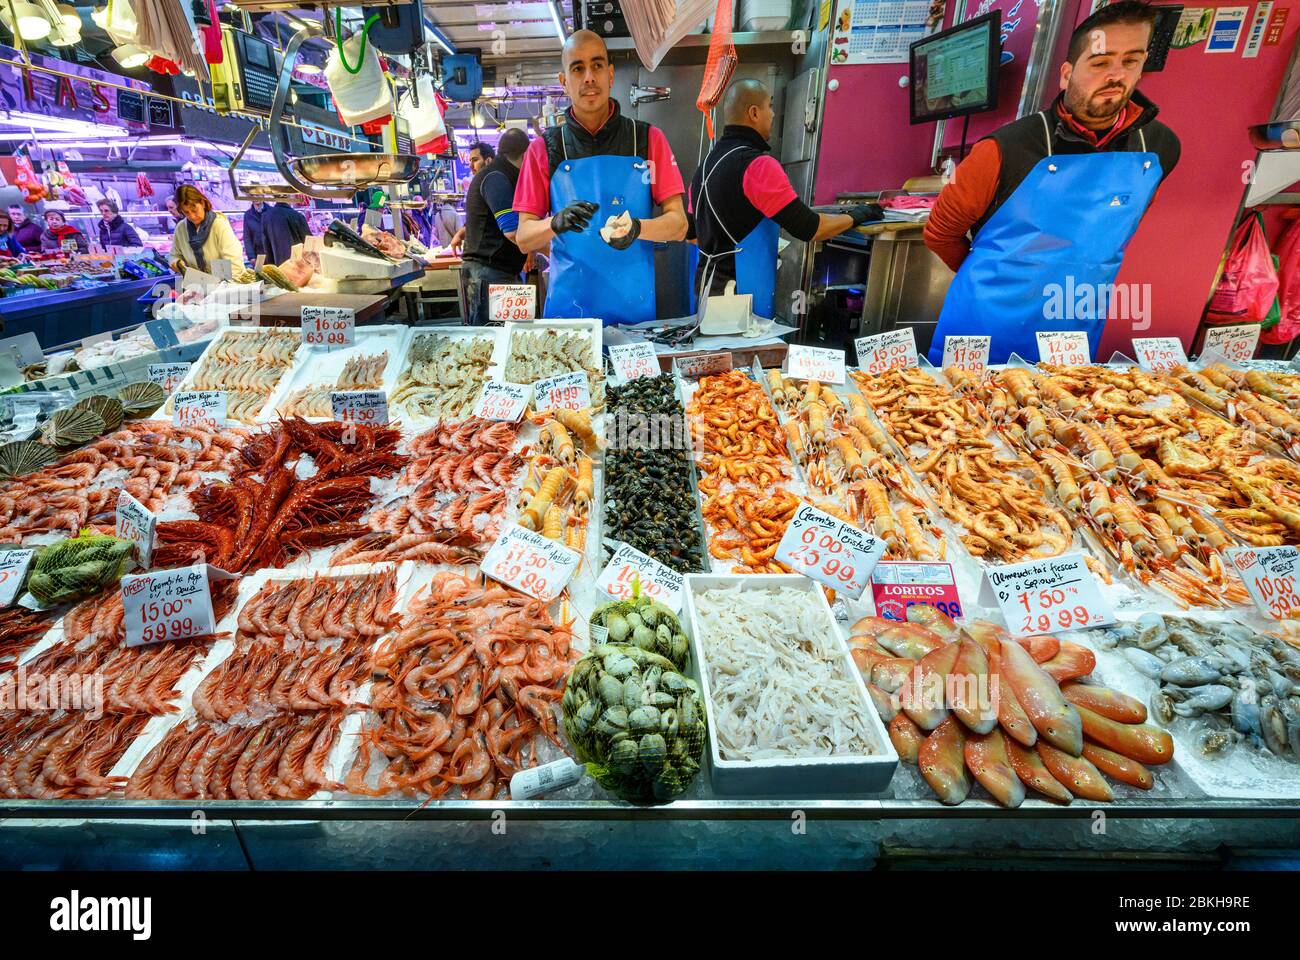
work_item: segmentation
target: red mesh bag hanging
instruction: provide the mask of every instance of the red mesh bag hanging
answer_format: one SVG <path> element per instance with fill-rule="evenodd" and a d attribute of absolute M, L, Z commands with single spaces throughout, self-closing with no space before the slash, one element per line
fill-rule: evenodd
<path fill-rule="evenodd" d="M 738 56 L 733 41 L 733 0 L 719 0 L 713 21 L 713 28 L 703 80 L 696 106 L 704 113 L 709 139 L 715 139 L 711 111 L 720 101 L 738 63 Z"/>

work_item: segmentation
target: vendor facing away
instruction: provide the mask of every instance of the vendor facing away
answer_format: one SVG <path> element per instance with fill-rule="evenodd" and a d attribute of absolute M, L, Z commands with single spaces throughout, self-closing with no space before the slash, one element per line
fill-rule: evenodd
<path fill-rule="evenodd" d="M 1006 362 L 1012 351 L 1029 360 L 1037 359 L 1036 330 L 1086 331 L 1094 357 L 1106 318 L 1105 292 L 1114 281 L 1126 247 L 1163 178 L 1173 171 L 1181 152 L 1173 131 L 1155 119 L 1159 108 L 1134 88 L 1140 79 L 1155 16 L 1153 8 L 1136 0 L 1121 0 L 1098 10 L 1074 31 L 1060 77 L 1062 93 L 1050 109 L 1012 122 L 977 143 L 940 194 L 925 230 L 925 244 L 957 272 L 948 291 L 929 354 L 932 363 L 940 364 L 946 335 L 991 335 L 990 363 Z M 1103 296 L 1088 298 L 1101 306 L 1070 318 L 1047 318 L 1044 310 L 1052 291 L 1068 287 L 1067 277 L 1077 291 L 1091 288 Z"/>
<path fill-rule="evenodd" d="M 781 229 L 804 242 L 825 239 L 882 216 L 881 208 L 875 204 L 847 207 L 844 214 L 819 214 L 799 200 L 782 166 L 771 153 L 768 141 L 774 120 L 771 94 L 759 80 L 746 79 L 733 82 L 724 95 L 722 111 L 726 126 L 693 179 L 689 193 L 691 217 L 690 238 L 698 241 L 701 256 L 696 281 L 701 303 L 708 294 L 723 294 L 728 280 L 736 280 L 736 293 L 752 295 L 752 313 L 769 319 L 773 317 L 778 235 Z"/>
<path fill-rule="evenodd" d="M 610 95 L 614 69 L 603 40 L 591 31 L 579 30 L 568 38 L 563 47 L 561 80 L 572 102 L 565 121 L 531 144 L 524 160 L 515 193 L 514 208 L 519 214 L 516 244 L 526 254 L 551 246 L 551 265 L 544 317 L 601 318 L 606 324 L 647 322 L 656 319 L 653 241 L 681 241 L 687 232 L 683 181 L 664 133 L 649 124 L 624 117 Z M 630 214 L 631 227 L 605 241 L 598 232 L 611 216 Z M 652 216 L 657 203 L 663 209 L 660 216 Z"/>

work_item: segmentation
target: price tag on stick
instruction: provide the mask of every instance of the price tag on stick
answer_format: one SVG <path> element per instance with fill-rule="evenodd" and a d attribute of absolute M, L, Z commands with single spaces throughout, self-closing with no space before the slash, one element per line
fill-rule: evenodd
<path fill-rule="evenodd" d="M 474 415 L 480 419 L 509 422 L 518 422 L 525 412 L 532 390 L 531 386 L 501 381 L 486 381 L 474 410 Z"/>
<path fill-rule="evenodd" d="M 1058 332 L 1052 331 L 1038 331 L 1036 335 L 1040 362 L 1057 365 L 1086 365 L 1091 363 L 1090 348 L 1086 334 L 1081 331 Z"/>
<path fill-rule="evenodd" d="M 533 531 L 514 525 L 505 530 L 488 551 L 479 567 L 488 576 L 547 603 L 557 597 L 575 573 L 581 559 L 580 554 Z"/>
<path fill-rule="evenodd" d="M 218 391 L 202 391 L 198 392 L 182 392 L 175 395 L 174 402 L 173 422 L 174 426 L 197 428 L 213 431 L 225 425 L 227 414 L 227 393 Z"/>
<path fill-rule="evenodd" d="M 155 364 L 149 365 L 149 379 L 163 388 L 164 392 L 170 395 L 184 380 L 191 368 L 192 364 L 187 362 L 181 363 Z"/>
<path fill-rule="evenodd" d="M 129 647 L 200 636 L 216 632 L 206 563 L 184 568 L 124 576 L 121 582 L 126 637 L 125 644 Z"/>
<path fill-rule="evenodd" d="M 1281 620 L 1300 617 L 1300 593 L 1297 582 L 1300 577 L 1300 552 L 1293 545 L 1272 547 L 1239 547 L 1226 549 L 1225 553 L 1241 577 L 1258 608 L 1271 617 Z"/>
<path fill-rule="evenodd" d="M 853 599 L 859 599 L 865 591 L 873 570 L 885 552 L 885 542 L 814 507 L 802 506 L 789 523 L 776 550 L 775 559 L 793 570 L 821 583 Z"/>
<path fill-rule="evenodd" d="M 914 332 L 911 327 L 905 327 L 860 338 L 854 340 L 859 369 L 870 375 L 879 375 L 893 369 L 904 369 L 918 366 L 918 357 Z"/>
<path fill-rule="evenodd" d="M 355 312 L 353 308 L 341 307 L 303 305 L 300 309 L 302 343 L 310 347 L 324 347 L 328 350 L 353 346 L 355 339 Z"/>
<path fill-rule="evenodd" d="M 633 592 L 633 581 L 639 580 L 641 593 L 667 606 L 676 614 L 681 610 L 684 577 L 653 558 L 624 543 L 618 547 L 610 561 L 597 579 L 597 586 L 615 600 L 631 599 Z"/>
<path fill-rule="evenodd" d="M 617 384 L 621 385 L 638 378 L 658 376 L 661 372 L 656 352 L 651 343 L 610 344 L 610 356 Z"/>
<path fill-rule="evenodd" d="M 523 322 L 534 320 L 536 315 L 536 288 L 528 284 L 488 284 L 488 311 L 490 320 L 498 322 L 516 321 Z"/>
<path fill-rule="evenodd" d="M 1113 611 L 1101 596 L 1096 579 L 1087 567 L 1084 555 L 1076 553 L 1062 556 L 1005 565 L 987 570 L 981 588 L 980 601 L 982 605 L 998 605 L 1013 636 L 1024 636 L 1106 625 L 1114 622 Z"/>
<path fill-rule="evenodd" d="M 786 376 L 797 379 L 814 380 L 823 383 L 844 384 L 846 379 L 845 368 L 845 352 L 841 350 L 811 347 L 800 345 L 790 345 L 786 362 Z"/>
<path fill-rule="evenodd" d="M 147 569 L 151 565 L 152 555 L 155 543 L 156 516 L 126 491 L 122 490 L 119 495 L 116 508 L 116 538 L 135 541 L 137 559 L 140 566 Z"/>
<path fill-rule="evenodd" d="M 1132 344 L 1139 366 L 1144 370 L 1155 373 L 1167 372 L 1177 366 L 1186 364 L 1187 360 L 1181 341 L 1177 338 L 1132 338 Z"/>
<path fill-rule="evenodd" d="M 31 549 L 14 549 L 0 552 L 0 607 L 10 606 L 18 595 L 35 552 Z"/>
<path fill-rule="evenodd" d="M 580 410 L 590 407 L 590 386 L 587 374 L 581 370 L 535 381 L 533 385 L 535 408 L 539 410 L 559 409 Z"/>
<path fill-rule="evenodd" d="M 976 372 L 984 370 L 988 363 L 991 341 L 991 336 L 968 335 L 970 336 L 945 336 L 942 367 L 946 369 L 951 367 L 967 371 Z"/>
<path fill-rule="evenodd" d="M 390 421 L 386 393 L 382 391 L 332 391 L 331 398 L 333 420 L 346 423 L 359 423 L 371 425 L 385 425 Z"/>

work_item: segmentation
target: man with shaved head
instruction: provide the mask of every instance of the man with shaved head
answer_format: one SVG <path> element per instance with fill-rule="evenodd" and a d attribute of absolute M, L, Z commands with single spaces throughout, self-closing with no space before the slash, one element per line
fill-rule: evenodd
<path fill-rule="evenodd" d="M 532 143 L 525 157 L 513 203 L 519 217 L 516 242 L 525 254 L 551 245 L 551 261 L 544 317 L 599 318 L 606 324 L 646 322 L 656 320 L 653 242 L 682 240 L 688 228 L 683 199 L 684 185 L 667 139 L 657 127 L 625 117 L 610 93 L 615 72 L 603 39 L 591 31 L 579 30 L 564 42 L 560 79 L 572 103 L 561 122 Z"/>
<path fill-rule="evenodd" d="M 698 241 L 701 255 L 696 277 L 701 305 L 707 295 L 724 293 L 728 281 L 736 280 L 736 292 L 752 294 L 754 314 L 773 319 L 778 235 L 781 229 L 804 242 L 829 238 L 867 221 L 881 219 L 882 211 L 874 204 L 847 207 L 843 214 L 819 214 L 800 201 L 768 142 L 775 116 L 770 91 L 757 79 L 734 80 L 724 94 L 721 109 L 725 125 L 722 134 L 695 175 L 690 188 L 691 238 Z"/>

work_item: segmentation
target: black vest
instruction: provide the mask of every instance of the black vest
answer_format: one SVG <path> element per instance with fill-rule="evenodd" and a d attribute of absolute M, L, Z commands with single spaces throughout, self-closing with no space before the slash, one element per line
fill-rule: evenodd
<path fill-rule="evenodd" d="M 693 177 L 689 192 L 700 254 L 722 255 L 713 260 L 713 269 L 716 275 L 714 287 L 719 293 L 723 288 L 718 279 L 735 279 L 735 248 L 765 218 L 744 193 L 744 177 L 748 167 L 754 160 L 770 151 L 770 146 L 757 131 L 742 125 L 728 125 Z M 704 175 L 708 172 L 708 200 L 703 195 Z M 705 261 L 701 256 L 700 269 L 704 269 Z"/>
<path fill-rule="evenodd" d="M 491 172 L 501 172 L 509 179 L 513 192 L 520 174 L 520 168 L 503 156 L 498 156 L 477 173 L 469 185 L 466 202 L 466 235 L 463 250 L 464 258 L 485 263 L 514 275 L 522 271 L 526 256 L 501 230 L 480 188 L 484 178 Z"/>
<path fill-rule="evenodd" d="M 548 151 L 549 175 L 553 177 L 560 164 L 566 159 L 573 160 L 605 155 L 624 156 L 636 156 L 643 160 L 649 160 L 649 124 L 623 116 L 617 101 L 611 101 L 615 110 L 602 128 L 593 135 L 573 117 L 571 107 L 566 113 L 566 122 L 546 130 L 543 136 Z"/>

